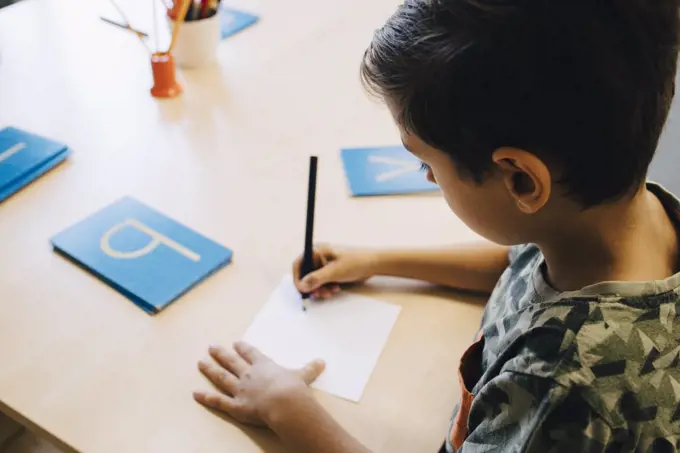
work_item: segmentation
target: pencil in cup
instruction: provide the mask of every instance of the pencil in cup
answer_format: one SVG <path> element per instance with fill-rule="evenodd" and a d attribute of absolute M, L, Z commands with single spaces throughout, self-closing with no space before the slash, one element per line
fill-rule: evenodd
<path fill-rule="evenodd" d="M 174 30 L 179 30 L 175 36 L 173 43 L 172 52 L 178 65 L 184 68 L 195 68 L 208 65 L 215 62 L 221 34 L 219 15 L 213 14 L 212 16 L 201 19 L 186 21 L 179 21 L 170 19 Z M 200 10 L 197 7 L 195 11 Z"/>
<path fill-rule="evenodd" d="M 220 2 L 219 0 L 201 0 L 197 2 L 191 1 L 187 13 L 185 17 L 185 21 L 189 21 L 208 18 L 216 14 L 219 8 Z M 182 0 L 178 0 L 174 2 L 166 2 L 167 14 L 170 19 L 174 21 L 180 14 L 181 8 L 183 3 Z M 195 8 L 198 12 L 193 12 Z"/>
<path fill-rule="evenodd" d="M 167 53 L 171 53 L 176 43 L 177 39 L 179 35 L 180 27 L 185 20 L 192 0 L 179 0 L 177 4 L 179 5 L 178 10 L 174 11 L 177 13 L 174 16 L 171 37 L 171 41 Z M 175 7 L 172 8 L 175 10 Z"/>

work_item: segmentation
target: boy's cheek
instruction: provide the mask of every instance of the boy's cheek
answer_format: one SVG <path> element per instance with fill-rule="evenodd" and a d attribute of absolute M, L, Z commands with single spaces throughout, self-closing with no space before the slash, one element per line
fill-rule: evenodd
<path fill-rule="evenodd" d="M 480 186 L 473 182 L 465 182 L 455 178 L 450 178 L 446 174 L 437 181 L 440 189 L 451 211 L 469 228 L 477 234 L 493 242 L 504 244 L 515 240 L 515 235 L 513 217 L 511 210 L 506 201 L 492 186 Z"/>

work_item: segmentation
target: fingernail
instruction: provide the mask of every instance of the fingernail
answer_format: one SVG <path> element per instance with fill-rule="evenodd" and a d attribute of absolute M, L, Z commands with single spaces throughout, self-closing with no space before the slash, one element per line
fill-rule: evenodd
<path fill-rule="evenodd" d="M 315 372 L 319 374 L 323 373 L 326 369 L 326 365 L 325 361 L 321 360 L 315 360 L 313 365 Z"/>

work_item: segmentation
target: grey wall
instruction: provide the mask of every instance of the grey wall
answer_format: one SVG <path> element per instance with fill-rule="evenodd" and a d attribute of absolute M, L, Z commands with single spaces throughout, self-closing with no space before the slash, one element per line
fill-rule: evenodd
<path fill-rule="evenodd" d="M 662 184 L 676 194 L 680 196 L 680 178 L 677 171 L 680 167 L 680 73 L 676 80 L 676 95 L 670 115 L 658 147 L 657 152 L 650 169 L 649 179 L 658 182 Z"/>

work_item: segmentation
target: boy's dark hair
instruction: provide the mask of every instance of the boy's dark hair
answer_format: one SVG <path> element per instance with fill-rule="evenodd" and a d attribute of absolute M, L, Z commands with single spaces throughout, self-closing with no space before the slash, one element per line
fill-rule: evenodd
<path fill-rule="evenodd" d="M 572 197 L 586 207 L 621 198 L 644 181 L 673 98 L 678 49 L 679 20 L 678 0 L 406 0 L 381 29 L 377 30 L 363 60 L 361 72 L 366 87 L 396 104 L 401 125 L 434 147 L 448 153 L 464 173 L 480 182 L 492 165 L 491 153 L 505 145 L 533 152 L 560 173 L 560 181 Z"/>

